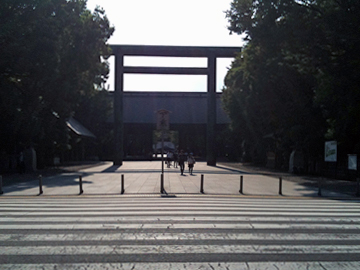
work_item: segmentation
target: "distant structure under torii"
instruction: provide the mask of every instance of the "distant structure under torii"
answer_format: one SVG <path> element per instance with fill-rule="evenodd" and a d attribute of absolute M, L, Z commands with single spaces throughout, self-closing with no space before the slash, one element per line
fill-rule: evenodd
<path fill-rule="evenodd" d="M 123 98 L 124 76 L 125 73 L 141 74 L 171 74 L 194 75 L 207 75 L 207 117 L 206 140 L 206 156 L 207 164 L 211 166 L 216 166 L 215 134 L 216 118 L 216 58 L 233 58 L 241 51 L 241 47 L 212 47 L 178 46 L 159 46 L 137 45 L 111 45 L 112 53 L 115 57 L 115 81 L 114 104 L 114 126 L 115 144 L 114 165 L 121 166 L 123 162 L 124 144 Z M 172 57 L 205 57 L 208 59 L 206 68 L 183 67 L 144 67 L 124 66 L 124 56 L 148 56 L 159 57 L 163 56 Z"/>

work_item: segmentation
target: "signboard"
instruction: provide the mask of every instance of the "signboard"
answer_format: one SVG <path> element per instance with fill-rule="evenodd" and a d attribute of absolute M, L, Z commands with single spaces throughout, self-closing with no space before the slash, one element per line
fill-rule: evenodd
<path fill-rule="evenodd" d="M 336 162 L 337 160 L 337 142 L 335 141 L 327 141 L 329 142 L 325 142 L 325 161 L 328 162 Z"/>
<path fill-rule="evenodd" d="M 351 170 L 357 170 L 357 155 L 355 155 L 349 154 L 348 157 L 348 169 Z"/>
<path fill-rule="evenodd" d="M 170 151 L 174 151 L 175 150 L 179 140 L 179 132 L 170 130 L 168 131 L 155 130 L 154 132 L 153 130 L 153 145 L 154 153 L 161 153 L 162 145 L 162 138 L 164 141 L 163 146 L 164 152 Z"/>
<path fill-rule="evenodd" d="M 157 111 L 157 130 L 169 130 L 169 115 L 170 111 L 162 109 Z"/>
<path fill-rule="evenodd" d="M 161 161 L 162 167 L 162 175 L 164 172 L 164 155 L 163 157 L 164 151 L 164 137 L 165 133 L 169 133 L 166 131 L 169 131 L 169 115 L 170 111 L 163 109 L 156 111 L 157 123 L 157 130 L 160 131 L 161 131 L 161 155 L 162 163 Z M 163 192 L 163 188 L 161 188 L 161 192 Z"/>

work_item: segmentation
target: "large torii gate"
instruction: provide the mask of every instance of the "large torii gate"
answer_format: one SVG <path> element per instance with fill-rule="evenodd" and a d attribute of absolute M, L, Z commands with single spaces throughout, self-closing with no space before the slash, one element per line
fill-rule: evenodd
<path fill-rule="evenodd" d="M 241 51 L 241 47 L 212 47 L 178 46 L 160 46 L 138 45 L 111 45 L 112 53 L 115 57 L 115 82 L 114 105 L 114 125 L 115 147 L 115 153 L 113 163 L 115 165 L 121 166 L 123 162 L 123 143 L 124 139 L 123 130 L 123 99 L 124 73 L 152 74 L 172 74 L 195 75 L 207 75 L 207 94 L 208 98 L 207 113 L 207 140 L 206 144 L 207 150 L 207 165 L 216 166 L 215 130 L 216 122 L 216 58 L 231 58 Z M 172 67 L 144 67 L 124 66 L 124 56 L 154 56 L 183 57 L 205 57 L 208 59 L 206 68 Z"/>

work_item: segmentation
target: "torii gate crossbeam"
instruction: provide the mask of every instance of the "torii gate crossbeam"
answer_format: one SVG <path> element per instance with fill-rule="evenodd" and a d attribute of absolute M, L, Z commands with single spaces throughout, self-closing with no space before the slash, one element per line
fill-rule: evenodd
<path fill-rule="evenodd" d="M 138 45 L 111 45 L 112 53 L 115 57 L 115 82 L 114 105 L 114 116 L 115 144 L 114 165 L 122 166 L 123 160 L 123 143 L 124 139 L 123 132 L 123 99 L 124 73 L 152 74 L 177 74 L 200 75 L 207 75 L 207 91 L 208 95 L 207 114 L 207 140 L 206 144 L 207 150 L 207 164 L 211 166 L 216 166 L 215 130 L 216 122 L 216 58 L 231 58 L 241 51 L 241 47 L 215 47 L 181 46 L 160 46 Z M 156 56 L 183 57 L 206 57 L 208 60 L 207 68 L 148 67 L 124 67 L 124 56 Z"/>

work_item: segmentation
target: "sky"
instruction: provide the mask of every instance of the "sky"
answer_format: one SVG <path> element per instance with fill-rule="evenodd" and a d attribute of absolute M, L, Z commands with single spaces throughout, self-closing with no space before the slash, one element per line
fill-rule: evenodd
<path fill-rule="evenodd" d="M 166 45 L 189 46 L 242 46 L 243 42 L 241 37 L 235 34 L 231 35 L 227 29 L 227 20 L 224 12 L 230 8 L 231 0 L 180 0 L 87 0 L 87 9 L 94 10 L 97 5 L 104 9 L 111 25 L 115 27 L 115 32 L 108 42 L 112 45 Z M 206 75 L 150 75 L 124 74 L 124 91 L 183 91 L 206 92 Z M 124 66 L 158 66 L 181 67 L 206 67 L 208 61 L 204 58 L 145 57 L 125 56 Z M 217 91 L 222 91 L 224 78 L 232 60 L 228 58 L 217 58 Z M 110 76 L 106 86 L 110 90 L 114 90 L 113 58 L 109 58 Z"/>

